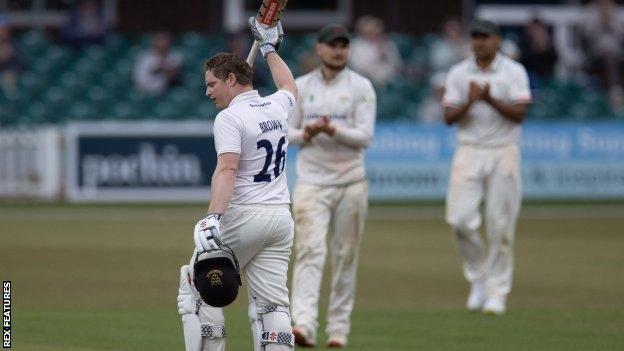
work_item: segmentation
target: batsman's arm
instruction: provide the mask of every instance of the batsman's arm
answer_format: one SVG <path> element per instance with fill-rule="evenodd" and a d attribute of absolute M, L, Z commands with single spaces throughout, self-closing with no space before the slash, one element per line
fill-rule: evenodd
<path fill-rule="evenodd" d="M 241 120 L 236 116 L 227 114 L 223 111 L 216 116 L 213 128 L 213 132 L 215 144 L 215 148 L 217 152 L 217 164 L 211 182 L 211 198 L 208 213 L 224 214 L 227 209 L 234 190 L 235 179 L 238 169 L 244 128 Z"/>
<path fill-rule="evenodd" d="M 236 153 L 228 152 L 219 155 L 211 183 L 211 201 L 208 209 L 208 213 L 224 214 L 228 207 L 234 190 L 234 186 L 240 158 L 240 155 Z"/>
<path fill-rule="evenodd" d="M 272 75 L 273 80 L 278 90 L 286 90 L 290 92 L 295 98 L 298 96 L 297 88 L 294 77 L 292 73 L 289 68 L 280 56 L 275 52 L 271 52 L 266 55 L 266 60 Z"/>

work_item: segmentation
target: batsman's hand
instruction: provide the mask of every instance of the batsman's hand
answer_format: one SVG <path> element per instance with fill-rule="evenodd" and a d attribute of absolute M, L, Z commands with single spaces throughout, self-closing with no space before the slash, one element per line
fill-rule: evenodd
<path fill-rule="evenodd" d="M 221 243 L 220 226 L 220 222 L 219 215 L 215 214 L 209 214 L 208 216 L 198 221 L 195 226 L 194 231 L 194 239 L 197 252 L 207 252 L 219 249 Z"/>
<path fill-rule="evenodd" d="M 282 29 L 281 21 L 277 20 L 277 25 L 273 27 L 266 27 L 257 21 L 256 17 L 250 17 L 248 22 L 254 39 L 260 43 L 260 51 L 265 58 L 269 52 L 274 52 L 278 50 L 280 46 L 284 36 L 283 27 Z"/>

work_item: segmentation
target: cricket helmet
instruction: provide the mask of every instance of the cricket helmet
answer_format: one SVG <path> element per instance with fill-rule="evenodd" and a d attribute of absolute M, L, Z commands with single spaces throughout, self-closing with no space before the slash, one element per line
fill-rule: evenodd
<path fill-rule="evenodd" d="M 222 244 L 221 249 L 209 252 L 198 253 L 194 265 L 194 280 L 195 286 L 203 301 L 207 304 L 214 307 L 223 307 L 232 303 L 237 297 L 239 288 L 242 284 L 239 265 L 237 260 L 232 250 L 228 247 Z"/>

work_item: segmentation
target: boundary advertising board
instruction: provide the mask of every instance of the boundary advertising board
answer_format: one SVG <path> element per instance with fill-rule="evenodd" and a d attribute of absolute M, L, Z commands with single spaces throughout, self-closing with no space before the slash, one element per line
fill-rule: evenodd
<path fill-rule="evenodd" d="M 212 122 L 186 122 L 133 122 L 73 123 L 68 125 L 66 132 L 67 151 L 66 174 L 66 186 L 67 196 L 70 201 L 89 202 L 169 201 L 179 202 L 198 201 L 208 202 L 210 195 L 210 180 L 216 164 L 216 157 L 212 132 Z"/>
<path fill-rule="evenodd" d="M 624 122 L 529 122 L 524 124 L 521 141 L 523 195 L 525 199 L 572 199 L 576 200 L 593 199 L 624 199 Z M 446 195 L 452 158 L 456 143 L 456 130 L 442 125 L 424 126 L 409 122 L 387 123 L 377 123 L 373 144 L 366 152 L 366 165 L 370 200 L 402 201 L 443 200 Z M 289 183 L 292 187 L 295 181 L 295 167 L 296 149 L 289 149 L 287 162 Z"/>
<path fill-rule="evenodd" d="M 67 151 L 65 183 L 67 196 L 70 201 L 97 202 L 161 201 L 166 202 L 208 202 L 210 194 L 210 181 L 216 162 L 211 122 L 186 121 L 182 122 L 73 123 L 66 129 Z M 624 199 L 624 122 L 561 122 L 531 123 L 524 124 L 521 143 L 522 160 L 523 193 L 525 199 Z M 371 201 L 406 201 L 441 200 L 445 198 L 451 161 L 455 145 L 455 130 L 441 125 L 428 127 L 410 123 L 377 123 L 373 145 L 367 150 L 366 163 Z M 291 147 L 288 151 L 286 168 L 291 191 L 296 181 L 295 168 L 297 148 Z"/>

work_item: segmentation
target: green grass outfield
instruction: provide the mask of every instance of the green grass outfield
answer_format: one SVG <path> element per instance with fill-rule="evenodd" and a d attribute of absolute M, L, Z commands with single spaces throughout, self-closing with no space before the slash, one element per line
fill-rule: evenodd
<path fill-rule="evenodd" d="M 525 205 L 517 233 L 515 286 L 510 297 L 508 314 L 502 317 L 491 317 L 465 311 L 464 305 L 468 287 L 461 275 L 459 259 L 449 229 L 442 220 L 443 208 L 437 205 L 372 206 L 363 243 L 358 281 L 358 291 L 349 350 L 624 350 L 624 204 L 587 205 Z M 192 226 L 204 210 L 202 206 L 164 205 L 47 205 L 2 203 L 0 207 L 0 279 L 13 281 L 13 350 L 62 351 L 97 350 L 183 350 L 180 321 L 175 309 L 180 265 L 186 262 L 192 249 Z M 225 311 L 229 330 L 228 350 L 252 350 L 246 310 L 246 294 L 243 289 L 237 302 Z M 320 328 L 320 344 L 326 339 Z"/>

